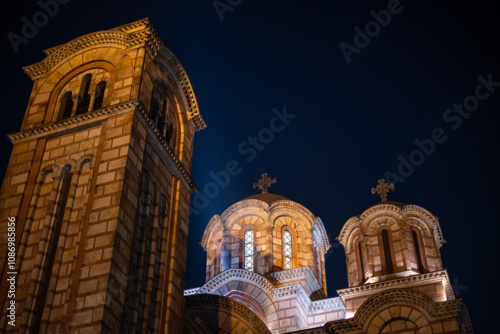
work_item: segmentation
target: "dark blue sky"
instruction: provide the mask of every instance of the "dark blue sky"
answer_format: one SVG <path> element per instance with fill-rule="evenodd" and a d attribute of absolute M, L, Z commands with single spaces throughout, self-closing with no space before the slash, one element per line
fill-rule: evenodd
<path fill-rule="evenodd" d="M 326 261 L 329 296 L 336 296 L 336 289 L 347 287 L 344 252 L 335 239 L 345 221 L 379 201 L 369 190 L 388 172 L 401 177 L 389 199 L 422 206 L 438 216 L 447 243 L 441 249 L 443 262 L 460 297 L 465 298 L 477 333 L 488 333 L 493 323 L 492 300 L 500 297 L 495 285 L 500 271 L 498 267 L 498 188 L 500 77 L 500 19 L 494 1 L 401 1 L 397 7 L 394 1 L 231 1 L 236 5 L 219 16 L 211 1 L 72 1 L 60 6 L 58 12 L 15 53 L 7 37 L 9 32 L 21 34 L 23 16 L 30 20 L 41 8 L 36 2 L 12 3 L 2 10 L 2 89 L 3 113 L 0 143 L 0 174 L 4 174 L 11 147 L 5 135 L 19 130 L 31 89 L 30 81 L 20 67 L 43 60 L 42 50 L 66 42 L 83 34 L 115 27 L 148 16 L 166 45 L 181 61 L 192 83 L 207 128 L 196 134 L 192 175 L 204 196 L 211 196 L 206 207 L 195 206 L 196 212 L 191 214 L 186 289 L 202 285 L 205 277 L 205 255 L 199 243 L 208 220 L 237 201 L 256 192 L 251 186 L 265 171 L 279 181 L 270 190 L 302 204 L 322 219 L 334 246 Z M 211 174 L 225 170 L 228 161 L 238 162 L 239 170 L 223 187 L 210 187 Z M 372 37 L 357 39 L 358 47 L 347 62 L 339 44 L 352 51 L 355 46 L 356 26 L 364 32 L 367 24 Z M 377 29 L 372 11 L 385 10 L 389 7 L 392 11 L 390 22 Z M 275 133 L 266 129 L 275 115 L 272 109 L 292 115 L 285 126 L 275 123 Z M 434 130 L 435 148 L 425 154 L 415 141 L 428 144 Z M 398 170 L 401 159 L 419 165 L 410 170 Z M 260 137 L 255 154 L 251 153 L 249 136 Z M 489 77 L 490 83 L 476 92 L 476 87 Z"/>

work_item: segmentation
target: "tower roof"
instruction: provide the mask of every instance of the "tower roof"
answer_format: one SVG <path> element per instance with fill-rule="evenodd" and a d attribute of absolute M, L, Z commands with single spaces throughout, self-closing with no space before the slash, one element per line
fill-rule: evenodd
<path fill-rule="evenodd" d="M 289 199 L 283 196 L 277 194 L 267 193 L 261 193 L 259 194 L 255 194 L 247 197 L 242 200 L 255 199 L 257 199 L 265 202 L 268 204 L 270 204 L 276 201 L 283 200 L 289 200 Z"/>

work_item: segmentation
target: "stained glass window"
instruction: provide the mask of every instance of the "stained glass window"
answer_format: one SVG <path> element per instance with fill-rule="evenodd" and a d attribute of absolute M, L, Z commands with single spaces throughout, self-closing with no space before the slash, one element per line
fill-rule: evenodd
<path fill-rule="evenodd" d="M 244 234 L 244 268 L 247 270 L 253 271 L 254 269 L 254 232 L 252 229 L 248 229 Z"/>
<path fill-rule="evenodd" d="M 292 236 L 290 232 L 290 231 L 285 230 L 283 233 L 283 241 L 284 261 L 284 269 L 292 269 L 293 265 L 292 248 Z"/>

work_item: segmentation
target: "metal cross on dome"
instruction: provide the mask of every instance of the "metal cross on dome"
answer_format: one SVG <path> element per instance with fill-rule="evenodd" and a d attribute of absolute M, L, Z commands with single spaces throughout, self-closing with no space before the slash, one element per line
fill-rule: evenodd
<path fill-rule="evenodd" d="M 257 188 L 257 187 L 261 190 L 263 194 L 268 192 L 268 188 L 274 183 L 276 183 L 276 178 L 268 178 L 268 174 L 266 173 L 265 173 L 261 175 L 261 179 L 256 183 L 253 183 L 253 188 Z"/>
<path fill-rule="evenodd" d="M 381 198 L 381 202 L 387 202 L 387 194 L 389 191 L 394 189 L 394 185 L 392 184 L 388 184 L 385 179 L 380 179 L 382 180 L 378 180 L 378 184 L 377 187 L 371 189 L 372 194 L 376 194 L 375 193 L 379 194 Z"/>

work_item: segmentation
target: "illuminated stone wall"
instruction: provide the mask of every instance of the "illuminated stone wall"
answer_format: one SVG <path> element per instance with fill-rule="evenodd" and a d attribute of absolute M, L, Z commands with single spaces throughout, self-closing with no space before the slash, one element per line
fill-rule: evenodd
<path fill-rule="evenodd" d="M 253 230 L 253 271 L 261 275 L 285 270 L 284 261 L 284 231 L 288 231 L 291 235 L 292 257 L 292 264 L 290 269 L 306 266 L 310 267 L 320 284 L 324 296 L 326 296 L 326 279 L 324 267 L 324 254 L 330 246 L 323 223 L 308 210 L 299 204 L 278 195 L 266 193 L 252 196 L 233 205 L 221 214 L 213 217 L 206 228 L 202 241 L 202 245 L 207 252 L 206 281 L 210 280 L 221 272 L 230 268 L 237 269 L 245 269 L 244 251 L 245 245 L 244 234 L 249 229 Z"/>
<path fill-rule="evenodd" d="M 33 81 L 33 88 L 20 131 L 9 136 L 14 146 L 0 194 L 1 267 L 5 268 L 7 217 L 16 217 L 17 280 L 16 313 L 19 326 L 13 332 L 38 329 L 42 332 L 123 332 L 127 329 L 140 332 L 182 331 L 184 300 L 183 296 L 190 195 L 197 189 L 190 176 L 194 132 L 206 126 L 198 112 L 193 92 L 184 70 L 175 57 L 162 44 L 148 20 L 144 19 L 113 29 L 90 34 L 45 51 L 46 59 L 23 69 Z M 152 109 L 151 97 L 157 87 L 169 105 L 167 117 L 161 118 Z M 2 278 L 1 294 L 2 316 L 0 327 L 6 331 L 6 281 Z M 166 127 L 173 123 L 176 130 L 167 141 Z M 105 84 L 104 92 L 97 88 Z"/>

